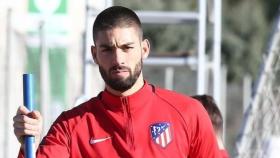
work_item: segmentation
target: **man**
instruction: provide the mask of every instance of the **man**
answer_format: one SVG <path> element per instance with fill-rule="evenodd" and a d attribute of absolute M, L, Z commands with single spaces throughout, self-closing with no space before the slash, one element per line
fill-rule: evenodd
<path fill-rule="evenodd" d="M 219 158 L 220 156 L 212 125 L 206 112 L 199 102 L 184 95 L 158 88 L 150 84 L 143 79 L 142 68 L 143 60 L 148 57 L 150 50 L 150 45 L 148 39 L 143 39 L 143 35 L 139 18 L 133 11 L 127 8 L 119 6 L 113 6 L 101 12 L 97 17 L 93 26 L 93 34 L 94 44 L 91 48 L 93 60 L 99 66 L 99 70 L 105 82 L 105 89 L 99 95 L 80 105 L 68 111 L 62 113 L 53 124 L 47 134 L 39 145 L 39 140 L 42 118 L 39 112 L 30 112 L 23 107 L 19 107 L 17 114 L 14 118 L 14 126 L 15 134 L 23 145 L 22 138 L 25 135 L 35 135 L 36 139 L 37 157 L 67 158 L 72 157 L 121 158 L 141 158 L 145 157 L 154 158 Z M 19 157 L 22 157 L 24 151 L 21 147 Z"/>
<path fill-rule="evenodd" d="M 213 126 L 215 131 L 216 137 L 221 154 L 223 158 L 229 158 L 229 156 L 227 152 L 223 143 L 222 137 L 223 135 L 223 119 L 220 111 L 214 100 L 214 98 L 208 95 L 194 95 L 196 96 L 191 96 L 195 99 L 196 99 L 201 102 L 201 103 L 204 107 L 209 115 Z"/>

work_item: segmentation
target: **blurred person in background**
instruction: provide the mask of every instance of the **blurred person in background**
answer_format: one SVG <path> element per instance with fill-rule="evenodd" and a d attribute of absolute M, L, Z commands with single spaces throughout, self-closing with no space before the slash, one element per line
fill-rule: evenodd
<path fill-rule="evenodd" d="M 148 57 L 150 50 L 150 45 L 148 40 L 143 38 L 141 23 L 138 16 L 131 10 L 127 8 L 119 6 L 114 6 L 104 10 L 97 16 L 93 26 L 93 34 L 94 44 L 91 48 L 93 59 L 98 66 L 102 77 L 105 82 L 105 90 L 95 97 L 70 110 L 63 112 L 52 125 L 47 134 L 39 144 L 43 118 L 38 111 L 30 112 L 23 106 L 19 107 L 17 113 L 14 117 L 14 132 L 21 145 L 19 157 L 23 157 L 24 153 L 24 146 L 23 137 L 26 135 L 34 135 L 36 140 L 35 144 L 37 151 L 37 157 L 67 158 L 71 157 L 75 158 L 80 157 L 117 158 L 117 157 L 128 158 L 141 158 L 145 157 L 158 158 L 166 157 L 179 158 L 221 158 L 213 127 L 207 113 L 199 102 L 192 98 L 176 92 L 163 89 L 150 84 L 143 78 L 142 69 L 144 59 Z"/>
<path fill-rule="evenodd" d="M 218 144 L 220 151 L 223 157 L 224 158 L 229 158 L 229 155 L 226 149 L 225 148 L 223 141 L 223 119 L 220 111 L 218 107 L 215 102 L 214 98 L 212 96 L 208 95 L 194 95 L 193 98 L 199 101 L 203 105 L 210 117 L 212 124 L 214 128 Z"/>

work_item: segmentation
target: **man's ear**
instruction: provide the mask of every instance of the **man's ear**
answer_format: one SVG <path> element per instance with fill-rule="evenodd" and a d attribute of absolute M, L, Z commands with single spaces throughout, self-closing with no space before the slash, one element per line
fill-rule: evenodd
<path fill-rule="evenodd" d="M 149 39 L 144 39 L 142 42 L 142 58 L 145 59 L 147 58 L 150 52 L 150 44 L 148 40 Z"/>
<path fill-rule="evenodd" d="M 91 51 L 92 57 L 95 63 L 98 64 L 98 61 L 96 56 L 97 54 L 96 55 L 97 52 L 96 47 L 92 45 L 91 47 Z"/>

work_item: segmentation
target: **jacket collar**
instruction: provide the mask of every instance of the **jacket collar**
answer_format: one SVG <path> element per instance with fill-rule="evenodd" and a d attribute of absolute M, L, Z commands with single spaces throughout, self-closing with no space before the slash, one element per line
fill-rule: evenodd
<path fill-rule="evenodd" d="M 104 90 L 101 94 L 101 101 L 105 107 L 105 108 L 109 109 L 113 111 L 124 111 L 124 108 L 127 108 L 131 111 L 129 112 L 133 112 L 139 108 L 145 106 L 152 97 L 152 95 L 154 95 L 152 86 L 150 85 L 145 81 L 143 87 L 139 90 L 133 94 L 128 96 L 117 96 L 113 94 L 106 90 Z"/>

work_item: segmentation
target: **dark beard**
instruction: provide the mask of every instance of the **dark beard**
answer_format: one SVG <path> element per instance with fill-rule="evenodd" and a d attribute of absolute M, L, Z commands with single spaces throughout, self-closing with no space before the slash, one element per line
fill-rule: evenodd
<path fill-rule="evenodd" d="M 102 77 L 106 84 L 110 86 L 113 89 L 118 91 L 123 92 L 131 88 L 135 83 L 139 77 L 141 73 L 142 69 L 142 64 L 143 66 L 142 58 L 136 65 L 134 71 L 134 73 L 132 73 L 131 69 L 127 67 L 123 66 L 115 66 L 111 68 L 110 67 L 108 74 L 103 67 L 99 66 L 99 70 Z M 110 77 L 109 73 L 110 74 L 111 71 L 118 69 L 125 69 L 129 72 L 129 76 L 128 77 L 124 79 L 114 78 Z"/>

